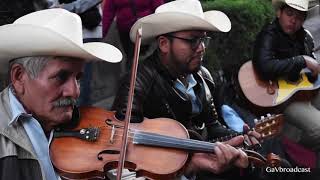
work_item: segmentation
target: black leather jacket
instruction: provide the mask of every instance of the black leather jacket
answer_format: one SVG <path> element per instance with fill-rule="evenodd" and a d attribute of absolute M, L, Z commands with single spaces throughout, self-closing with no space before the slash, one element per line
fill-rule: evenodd
<path fill-rule="evenodd" d="M 208 139 L 224 136 L 234 132 L 234 131 L 227 129 L 219 123 L 217 113 L 216 113 L 211 92 L 214 88 L 214 84 L 211 76 L 207 69 L 206 70 L 203 66 L 200 71 L 194 74 L 194 77 L 198 83 L 194 88 L 195 89 L 195 93 L 200 99 L 202 106 L 202 112 L 196 115 L 192 114 L 192 105 L 188 96 L 175 89 L 173 84 L 176 78 L 172 77 L 164 66 L 160 62 L 157 52 L 155 53 L 139 65 L 135 88 L 135 92 L 133 101 L 132 116 L 131 122 L 141 122 L 144 116 L 151 119 L 154 118 L 164 117 L 177 120 L 184 125 L 187 129 L 191 129 L 201 133 L 203 133 L 195 127 L 201 127 L 204 122 L 207 128 L 207 135 L 204 139 Z M 127 100 L 129 85 L 129 74 L 123 78 L 113 105 L 112 109 L 116 111 L 117 118 L 123 119 L 125 115 L 125 111 L 127 106 Z"/>
<path fill-rule="evenodd" d="M 298 80 L 300 71 L 306 67 L 305 61 L 302 55 L 306 55 L 314 57 L 313 53 L 314 43 L 312 37 L 309 32 L 302 28 L 296 33 L 296 39 L 290 38 L 287 34 L 283 32 L 277 18 L 271 23 L 266 25 L 262 30 L 257 36 L 254 48 L 253 63 L 258 73 L 260 73 L 261 77 L 266 80 L 274 80 L 280 77 L 283 77 L 289 80 L 294 81 Z"/>

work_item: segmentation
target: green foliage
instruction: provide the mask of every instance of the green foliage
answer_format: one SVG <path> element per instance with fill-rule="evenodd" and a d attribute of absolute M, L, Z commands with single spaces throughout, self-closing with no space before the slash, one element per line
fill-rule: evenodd
<path fill-rule="evenodd" d="M 271 21 L 274 16 L 274 11 L 269 0 L 210 0 L 212 1 L 207 0 L 202 2 L 202 4 L 204 11 L 213 10 L 219 10 L 225 13 L 231 19 L 232 28 L 230 32 L 226 33 L 214 32 L 209 34 L 212 38 L 211 42 L 206 54 L 205 60 L 206 60 L 205 64 L 211 72 L 222 68 L 225 72 L 227 74 L 238 69 L 240 65 L 252 58 L 253 45 L 256 35 L 261 29 L 264 24 Z"/>

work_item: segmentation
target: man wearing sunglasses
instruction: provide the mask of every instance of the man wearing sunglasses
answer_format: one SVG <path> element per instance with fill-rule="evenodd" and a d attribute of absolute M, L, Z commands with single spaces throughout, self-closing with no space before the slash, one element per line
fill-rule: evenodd
<path fill-rule="evenodd" d="M 231 24 L 229 18 L 223 13 L 219 11 L 211 11 L 203 12 L 199 0 L 178 0 L 159 6 L 154 14 L 144 17 L 138 20 L 133 26 L 130 33 L 131 39 L 133 41 L 138 28 L 142 27 L 142 45 L 156 40 L 158 46 L 157 50 L 148 58 L 139 65 L 138 70 L 133 102 L 131 122 L 141 122 L 145 116 L 149 119 L 163 117 L 170 118 L 178 121 L 184 125 L 189 131 L 191 138 L 206 140 L 212 140 L 215 138 L 225 136 L 235 132 L 225 128 L 219 123 L 218 117 L 212 96 L 214 85 L 210 74 L 207 69 L 202 66 L 203 56 L 210 40 L 206 32 L 209 31 L 228 32 L 231 28 Z M 186 168 L 185 174 L 188 175 L 201 171 L 205 171 L 218 174 L 232 167 L 246 167 L 248 162 L 247 156 L 242 150 L 234 148 L 228 144 L 219 143 L 214 154 L 198 153 L 193 154 L 190 162 Z M 127 104 L 130 76 L 128 75 L 123 79 L 112 108 L 117 111 L 116 116 L 120 119 L 124 119 Z M 230 140 L 229 144 L 236 146 L 243 143 L 243 135 Z M 258 133 L 250 131 L 250 134 L 259 137 Z M 252 139 L 256 140 L 252 135 Z"/>

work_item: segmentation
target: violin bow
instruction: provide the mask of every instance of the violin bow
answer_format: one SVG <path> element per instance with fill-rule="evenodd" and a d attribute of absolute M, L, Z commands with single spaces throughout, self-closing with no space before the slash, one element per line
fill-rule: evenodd
<path fill-rule="evenodd" d="M 136 35 L 135 44 L 135 48 L 133 62 L 131 73 L 130 86 L 128 94 L 128 102 L 126 111 L 124 127 L 122 139 L 122 144 L 120 154 L 120 156 L 117 169 L 117 180 L 121 180 L 122 174 L 122 170 L 124 166 L 126 152 L 127 146 L 127 140 L 129 127 L 131 116 L 132 105 L 134 93 L 134 89 L 136 80 L 137 71 L 139 56 L 141 42 L 142 32 L 142 27 L 140 27 L 137 31 Z"/>

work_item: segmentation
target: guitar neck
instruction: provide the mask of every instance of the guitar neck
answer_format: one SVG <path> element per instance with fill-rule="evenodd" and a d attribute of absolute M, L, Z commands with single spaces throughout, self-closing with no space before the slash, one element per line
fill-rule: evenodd
<path fill-rule="evenodd" d="M 234 137 L 241 135 L 243 135 L 243 133 L 242 133 L 238 132 L 240 133 L 235 133 L 225 136 L 216 138 L 210 141 L 210 142 L 214 142 L 219 141 L 221 142 L 229 140 L 233 138 Z"/>

